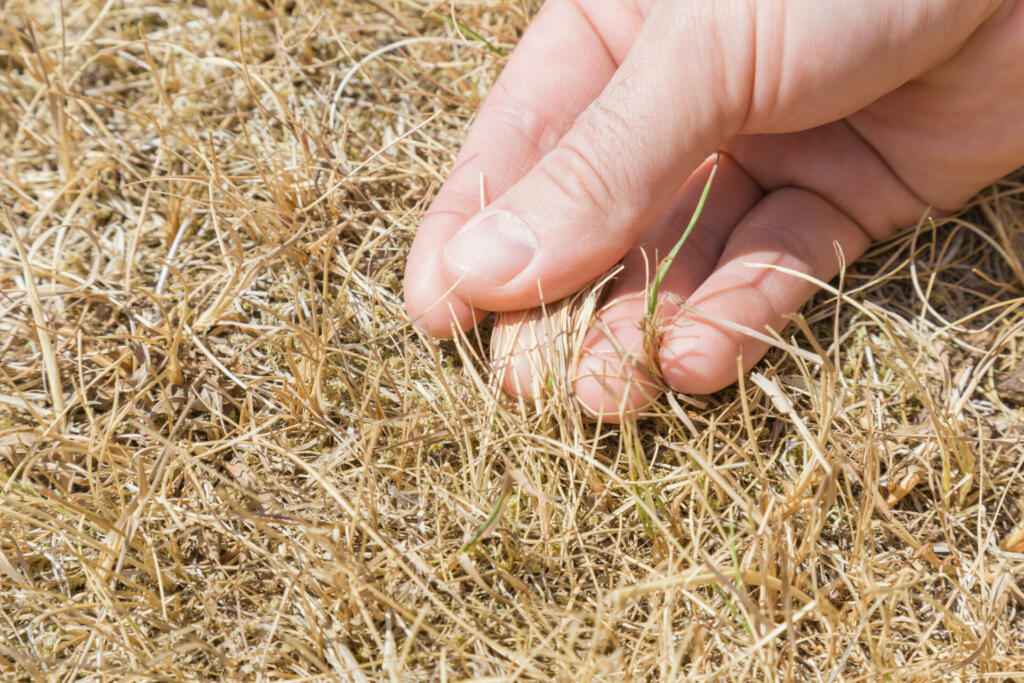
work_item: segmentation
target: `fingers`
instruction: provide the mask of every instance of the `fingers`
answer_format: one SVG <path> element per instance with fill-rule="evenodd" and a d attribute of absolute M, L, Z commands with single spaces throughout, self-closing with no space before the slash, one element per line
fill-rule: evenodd
<path fill-rule="evenodd" d="M 793 186 L 808 188 L 849 216 L 876 240 L 917 219 L 925 208 L 892 173 L 878 155 L 842 121 L 798 134 L 766 136 L 740 136 L 729 142 L 701 220 L 661 286 L 660 294 L 685 302 L 711 272 L 731 231 L 761 196 L 760 187 L 769 190 Z M 609 302 L 587 337 L 582 359 L 574 374 L 576 396 L 584 410 L 607 421 L 640 411 L 661 392 L 648 373 L 651 339 L 644 339 L 645 289 L 660 259 L 671 249 L 692 212 L 711 166 L 709 161 L 689 181 L 637 244 L 623 260 L 623 270 L 606 293 Z M 492 358 L 508 393 L 531 397 L 546 375 L 557 371 L 559 353 L 547 340 L 558 335 L 559 326 L 536 315 L 517 314 L 495 325 Z M 731 375 L 735 369 L 735 357 L 722 370 Z"/>
<path fill-rule="evenodd" d="M 492 333 L 491 346 L 492 369 L 505 392 L 513 396 L 529 398 L 538 395 L 547 379 L 559 369 L 554 357 L 559 352 L 556 337 L 566 332 L 558 330 L 556 322 L 539 308 L 531 310 L 499 314 Z"/>
<path fill-rule="evenodd" d="M 740 11 L 742 3 L 663 3 L 655 5 L 628 55 L 599 96 L 578 118 L 554 149 L 504 195 L 462 227 L 444 247 L 444 268 L 462 299 L 487 310 L 516 310 L 554 301 L 576 291 L 618 261 L 671 199 L 690 173 L 738 127 L 744 118 L 753 45 L 751 17 Z"/>
<path fill-rule="evenodd" d="M 410 318 L 420 327 L 435 336 L 449 336 L 453 322 L 462 330 L 474 324 L 484 314 L 450 294 L 452 281 L 444 276 L 441 261 L 443 245 L 481 206 L 481 177 L 488 200 L 495 200 L 532 168 L 558 141 L 583 109 L 599 94 L 625 54 L 643 19 L 628 1 L 594 0 L 579 4 L 569 0 L 553 0 L 546 5 L 521 40 L 498 81 L 481 108 L 452 171 L 420 225 L 406 266 L 405 297 Z"/>
<path fill-rule="evenodd" d="M 656 362 L 656 341 L 647 322 L 649 287 L 661 261 L 672 249 L 692 216 L 711 169 L 710 159 L 688 181 L 667 210 L 642 237 L 637 249 L 631 250 L 623 261 L 623 273 L 612 285 L 607 296 L 608 302 L 585 339 L 579 363 L 573 376 L 577 400 L 585 412 L 606 422 L 616 422 L 645 408 L 661 394 L 662 384 L 651 377 L 650 364 Z M 659 300 L 674 299 L 686 300 L 711 273 L 733 228 L 763 195 L 760 188 L 729 156 L 723 156 L 708 198 L 697 224 L 659 286 Z"/>
<path fill-rule="evenodd" d="M 607 421 L 618 421 L 621 407 L 627 414 L 643 408 L 661 392 L 646 371 L 649 354 L 645 351 L 643 322 L 646 311 L 644 294 L 649 280 L 662 258 L 671 250 L 691 216 L 714 162 L 709 159 L 683 187 L 624 259 L 622 273 L 609 285 L 604 310 L 584 341 L 579 366 L 569 371 L 579 403 L 589 414 L 602 416 Z M 661 293 L 687 298 L 711 271 L 732 228 L 762 194 L 759 188 L 731 158 L 723 157 L 700 221 L 661 284 Z M 549 373 L 559 371 L 558 359 L 566 353 L 566 344 L 557 342 L 567 333 L 559 324 L 539 315 L 537 310 L 530 314 L 516 313 L 498 319 L 491 345 L 494 370 L 501 375 L 503 388 L 511 394 L 529 397 L 541 389 Z"/>
<path fill-rule="evenodd" d="M 737 380 L 737 357 L 741 357 L 745 372 L 768 350 L 764 342 L 736 330 L 737 326 L 764 333 L 766 328 L 781 329 L 786 321 L 785 316 L 797 310 L 818 289 L 806 280 L 771 269 L 751 267 L 746 264 L 768 264 L 789 269 L 826 281 L 838 274 L 839 262 L 833 245 L 838 244 L 848 262 L 857 258 L 871 244 L 869 236 L 848 217 L 818 195 L 799 188 L 784 188 L 771 192 L 741 220 L 732 234 L 714 271 L 687 301 L 700 315 L 681 312 L 667 323 L 661 342 L 659 364 L 663 377 L 672 388 L 685 393 L 712 393 Z"/>
<path fill-rule="evenodd" d="M 720 170 L 719 194 L 712 193 L 692 238 L 703 236 L 703 241 L 687 242 L 661 286 L 661 334 L 656 338 L 645 332 L 645 286 L 653 269 L 645 267 L 640 250 L 629 253 L 623 276 L 612 285 L 609 300 L 586 339 L 580 361 L 572 378 L 578 403 L 586 413 L 605 422 L 618 422 L 643 410 L 660 394 L 662 384 L 653 379 L 650 364 L 653 356 L 663 379 L 672 389 L 688 393 L 714 393 L 737 379 L 737 358 L 741 358 L 746 371 L 767 351 L 767 345 L 740 330 L 782 329 L 787 314 L 797 310 L 817 289 L 802 278 L 749 264 L 770 264 L 828 281 L 838 272 L 837 243 L 848 260 L 856 259 L 870 244 L 869 236 L 842 212 L 816 194 L 797 188 L 780 188 L 761 198 L 761 189 L 740 169 L 727 163 Z M 538 379 L 550 370 L 552 326 L 538 323 L 514 325 L 496 327 L 494 348 L 506 373 L 504 387 L 512 393 L 529 397 L 539 388 Z M 691 212 L 703 180 L 697 175 L 644 236 L 644 248 L 649 254 L 667 251 Z M 673 301 L 684 301 L 700 313 L 687 314 Z M 648 345 L 659 344 L 653 354 Z"/>

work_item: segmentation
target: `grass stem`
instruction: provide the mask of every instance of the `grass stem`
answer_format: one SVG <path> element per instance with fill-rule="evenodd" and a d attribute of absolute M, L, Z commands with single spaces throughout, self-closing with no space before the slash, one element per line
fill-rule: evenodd
<path fill-rule="evenodd" d="M 670 252 L 661 262 L 651 285 L 650 296 L 647 313 L 649 322 L 653 325 L 657 304 L 660 285 L 685 242 L 696 225 L 702 212 L 719 165 L 719 157 L 716 155 L 716 159 L 693 214 L 685 230 Z"/>

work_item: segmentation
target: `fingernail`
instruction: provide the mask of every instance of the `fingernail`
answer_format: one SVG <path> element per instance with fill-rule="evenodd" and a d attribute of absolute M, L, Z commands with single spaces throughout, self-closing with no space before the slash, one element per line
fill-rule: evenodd
<path fill-rule="evenodd" d="M 537 241 L 533 233 L 525 223 L 513 214 L 505 211 L 495 211 L 481 214 L 471 219 L 445 246 L 444 255 L 450 269 L 462 274 L 468 274 L 497 286 L 508 283 L 527 267 L 534 257 Z"/>

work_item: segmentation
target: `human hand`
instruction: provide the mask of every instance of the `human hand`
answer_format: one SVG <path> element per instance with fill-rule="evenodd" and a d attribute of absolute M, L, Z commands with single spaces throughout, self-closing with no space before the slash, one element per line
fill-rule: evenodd
<path fill-rule="evenodd" d="M 473 326 L 489 311 L 518 312 L 571 295 L 621 260 L 623 269 L 605 295 L 608 302 L 587 338 L 572 382 L 585 411 L 611 422 L 638 412 L 661 391 L 649 375 L 648 358 L 655 358 L 664 381 L 678 392 L 709 393 L 736 381 L 738 355 L 746 371 L 767 351 L 764 342 L 736 330 L 777 328 L 815 292 L 808 281 L 748 263 L 779 265 L 827 281 L 839 271 L 836 242 L 849 262 L 875 241 L 919 220 L 929 206 L 940 212 L 955 210 L 981 188 L 1024 163 L 1024 0 L 823 1 L 550 0 L 527 31 L 479 113 L 450 175 L 421 224 L 406 266 L 405 298 L 411 319 L 434 336 Z M 507 369 L 505 390 L 527 396 L 536 389 L 525 354 L 544 335 L 528 312 L 506 314 L 496 325 L 491 351 Z M 724 155 L 701 219 L 660 286 L 657 349 L 644 349 L 645 290 L 657 264 L 677 241 L 696 204 L 717 149 Z M 481 175 L 492 204 L 478 213 Z M 681 310 L 679 300 L 700 311 L 699 317 Z"/>

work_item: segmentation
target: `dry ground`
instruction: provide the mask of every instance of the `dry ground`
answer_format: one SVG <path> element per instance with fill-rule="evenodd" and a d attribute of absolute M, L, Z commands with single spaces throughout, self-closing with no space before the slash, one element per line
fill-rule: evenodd
<path fill-rule="evenodd" d="M 670 396 L 648 420 L 619 429 L 584 424 L 559 389 L 527 408 L 502 398 L 486 377 L 479 338 L 438 344 L 418 337 L 405 322 L 400 297 L 402 267 L 418 216 L 450 164 L 470 117 L 536 6 L 511 0 L 458 1 L 428 13 L 413 0 L 75 1 L 6 0 L 0 18 L 0 673 L 4 680 L 338 680 L 455 680 L 486 677 L 559 680 L 920 680 L 1024 677 L 1024 371 L 1024 185 L 1019 174 L 987 189 L 963 215 L 901 234 L 849 270 L 841 297 L 822 293 L 787 332 L 787 340 L 741 386 L 710 397 Z M 459 550 L 501 502 L 498 520 L 468 552 Z"/>

